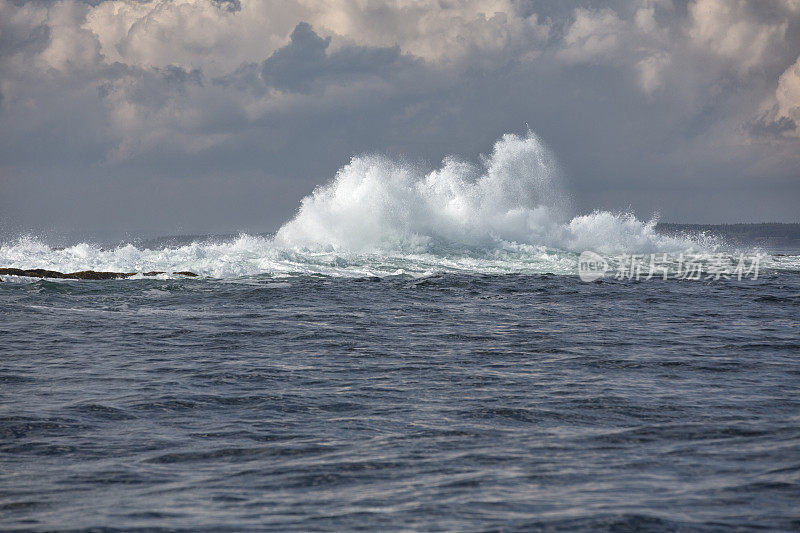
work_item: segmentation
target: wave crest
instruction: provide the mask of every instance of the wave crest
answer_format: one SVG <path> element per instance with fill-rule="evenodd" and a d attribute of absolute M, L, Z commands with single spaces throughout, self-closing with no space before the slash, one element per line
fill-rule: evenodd
<path fill-rule="evenodd" d="M 355 157 L 337 173 L 333 181 L 319 188 L 302 200 L 298 214 L 277 232 L 275 243 L 281 246 L 315 250 L 431 252 L 475 247 L 492 248 L 508 243 L 542 246 L 566 251 L 641 252 L 684 250 L 698 244 L 684 239 L 667 238 L 654 231 L 656 219 L 643 223 L 630 214 L 598 211 L 569 219 L 570 201 L 562 186 L 562 175 L 554 156 L 538 137 L 529 131 L 525 137 L 507 133 L 496 142 L 490 155 L 481 159 L 480 166 L 448 156 L 439 168 L 426 172 L 419 166 L 377 155 Z"/>
<path fill-rule="evenodd" d="M 91 269 L 130 272 L 189 270 L 209 277 L 235 277 L 265 274 L 278 276 L 316 274 L 351 276 L 405 274 L 419 275 L 447 271 L 495 273 L 524 272 L 575 273 L 577 253 L 588 250 L 604 253 L 644 253 L 710 250 L 717 244 L 698 237 L 666 237 L 655 232 L 656 219 L 641 221 L 631 214 L 598 211 L 573 217 L 557 160 L 537 136 L 529 131 L 526 135 L 505 134 L 495 143 L 490 154 L 475 164 L 448 156 L 437 170 L 379 155 L 355 156 L 330 182 L 303 199 L 295 217 L 281 227 L 274 237 L 242 235 L 231 240 L 207 239 L 156 249 L 140 248 L 128 243 L 109 250 L 84 243 L 61 249 L 51 248 L 35 239 L 23 238 L 15 243 L 0 245 L 0 267 L 41 268 L 66 272 Z"/>

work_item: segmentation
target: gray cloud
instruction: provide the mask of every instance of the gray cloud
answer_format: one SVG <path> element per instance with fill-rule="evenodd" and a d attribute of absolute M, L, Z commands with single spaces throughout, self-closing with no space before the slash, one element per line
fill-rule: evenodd
<path fill-rule="evenodd" d="M 401 56 L 399 46 L 383 47 L 346 46 L 327 54 L 332 38 L 323 38 L 317 35 L 308 23 L 300 22 L 290 36 L 290 43 L 276 51 L 261 64 L 261 80 L 269 86 L 288 91 L 308 92 L 313 85 L 321 89 L 332 84 L 342 85 L 364 76 L 388 77 L 393 71 L 413 64 L 412 60 Z"/>
<path fill-rule="evenodd" d="M 789 0 L 761 2 L 707 0 L 614 2 L 516 2 L 494 0 L 436 3 L 408 0 L 394 3 L 213 1 L 12 3 L 0 0 L 0 231 L 107 229 L 112 232 L 272 231 L 296 209 L 299 199 L 335 173 L 354 154 L 375 150 L 434 164 L 451 152 L 473 160 L 505 131 L 523 131 L 526 122 L 549 143 L 563 164 L 578 208 L 633 209 L 644 217 L 658 209 L 664 219 L 703 222 L 743 220 L 797 220 L 796 202 L 800 195 L 798 120 L 800 116 L 800 6 Z"/>
<path fill-rule="evenodd" d="M 755 136 L 762 136 L 781 137 L 783 134 L 793 132 L 797 129 L 797 125 L 794 119 L 786 116 L 780 116 L 774 119 L 770 118 L 769 114 L 765 114 L 750 124 L 751 133 Z"/>

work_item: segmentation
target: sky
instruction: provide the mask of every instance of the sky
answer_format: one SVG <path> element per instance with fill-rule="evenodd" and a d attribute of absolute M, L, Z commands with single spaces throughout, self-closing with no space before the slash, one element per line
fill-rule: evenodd
<path fill-rule="evenodd" d="M 444 0 L 147 0 L 38 1 L 0 0 L 0 235 L 46 234 L 154 235 L 274 231 L 298 209 L 300 199 L 328 180 L 356 154 L 381 153 L 435 167 L 449 154 L 476 162 L 503 133 L 534 130 L 557 156 L 577 214 L 602 209 L 631 212 L 645 219 L 658 212 L 662 221 L 693 223 L 800 221 L 800 0 L 632 0 L 628 1 Z"/>

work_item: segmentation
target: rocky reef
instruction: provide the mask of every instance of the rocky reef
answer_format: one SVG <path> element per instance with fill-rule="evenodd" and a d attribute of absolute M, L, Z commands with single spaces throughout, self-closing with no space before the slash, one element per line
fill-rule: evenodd
<path fill-rule="evenodd" d="M 166 272 L 156 271 L 139 273 L 135 272 L 126 273 L 120 272 L 107 272 L 87 270 L 69 273 L 64 273 L 56 271 L 41 269 L 0 268 L 0 275 L 10 275 L 44 278 L 70 279 L 91 280 L 103 280 L 128 278 L 140 274 L 144 276 L 155 276 L 161 274 L 166 274 Z M 180 275 L 190 277 L 197 277 L 197 274 L 189 271 L 181 271 L 177 272 L 172 272 L 173 275 Z"/>

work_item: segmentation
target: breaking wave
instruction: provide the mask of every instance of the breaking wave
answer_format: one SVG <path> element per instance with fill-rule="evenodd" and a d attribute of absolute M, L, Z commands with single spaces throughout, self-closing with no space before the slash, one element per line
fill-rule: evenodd
<path fill-rule="evenodd" d="M 241 235 L 227 240 L 207 239 L 162 247 L 145 248 L 127 244 L 108 249 L 85 243 L 58 250 L 30 237 L 0 246 L 0 267 L 53 269 L 65 272 L 90 269 L 121 272 L 174 271 L 189 270 L 205 276 L 219 277 L 307 275 L 312 274 L 351 276 L 406 274 L 417 275 L 450 271 L 500 273 L 575 273 L 577 254 L 586 249 L 602 253 L 711 252 L 720 244 L 701 235 L 680 237 L 660 235 L 655 230 L 656 218 L 644 222 L 631 214 L 600 211 L 574 216 L 556 159 L 537 136 L 529 131 L 526 135 L 506 134 L 499 139 L 488 156 L 482 156 L 477 164 L 449 157 L 433 171 L 415 163 L 379 155 L 357 156 L 337 172 L 333 180 L 303 199 L 296 215 L 272 236 Z"/>
<path fill-rule="evenodd" d="M 566 251 L 596 250 L 603 252 L 637 252 L 676 251 L 698 246 L 697 242 L 658 235 L 654 230 L 656 219 L 643 222 L 629 214 L 598 211 L 569 219 L 569 199 L 562 187 L 562 176 L 555 158 L 539 138 L 529 131 L 526 136 L 507 134 L 496 142 L 490 155 L 482 158 L 480 165 L 448 157 L 438 169 L 427 171 L 412 164 L 377 155 L 357 157 L 339 171 L 332 182 L 319 188 L 303 200 L 295 218 L 280 228 L 275 239 L 277 245 L 319 250 L 433 252 L 475 248 L 493 250 L 510 244 L 539 246 Z"/>

